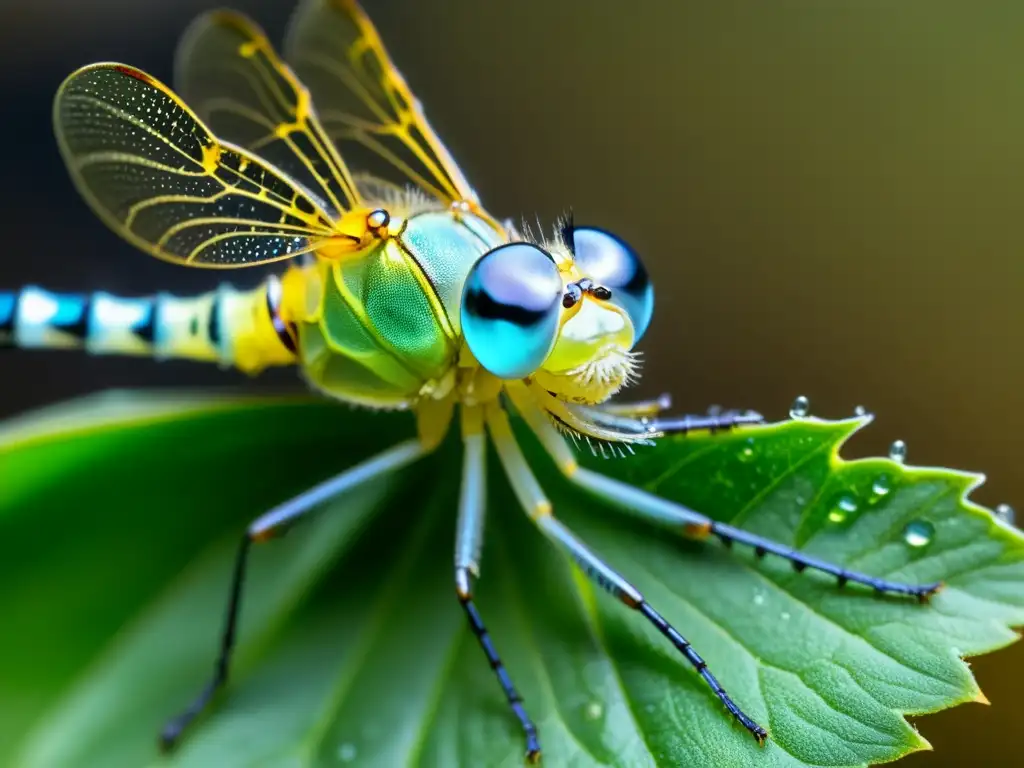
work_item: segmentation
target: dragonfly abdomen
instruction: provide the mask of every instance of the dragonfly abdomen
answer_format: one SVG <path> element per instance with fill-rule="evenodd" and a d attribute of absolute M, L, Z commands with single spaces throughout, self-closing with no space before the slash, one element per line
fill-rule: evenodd
<path fill-rule="evenodd" d="M 54 293 L 32 285 L 15 292 L 0 292 L 0 346 L 30 349 L 51 348 L 82 349 L 92 354 L 110 354 L 148 356 L 158 359 L 182 358 L 215 363 L 253 373 L 272 365 L 286 365 L 296 362 L 293 331 L 282 318 L 280 309 L 281 285 L 275 276 L 251 291 L 239 291 L 227 285 L 200 295 L 183 298 L 164 293 L 148 297 L 126 298 L 103 292 L 83 294 Z"/>

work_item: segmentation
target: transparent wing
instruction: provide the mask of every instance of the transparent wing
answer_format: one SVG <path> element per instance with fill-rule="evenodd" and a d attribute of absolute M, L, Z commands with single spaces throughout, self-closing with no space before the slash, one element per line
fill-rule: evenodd
<path fill-rule="evenodd" d="M 176 58 L 176 87 L 186 101 L 216 134 L 266 159 L 312 191 L 334 215 L 339 216 L 360 206 L 359 195 L 350 173 L 334 144 L 319 123 L 307 90 L 279 58 L 261 29 L 243 15 L 231 12 L 218 11 L 200 15 L 184 34 Z"/>
<path fill-rule="evenodd" d="M 72 73 L 59 89 L 54 106 L 55 131 L 62 154 L 78 189 L 101 218 L 128 241 L 159 258 L 189 265 L 224 268 L 239 267 L 287 259 L 330 243 L 358 243 L 358 238 L 341 233 L 316 200 L 282 173 L 245 150 L 220 142 L 168 87 L 138 69 L 118 64 L 95 64 Z"/>
<path fill-rule="evenodd" d="M 302 0 L 291 22 L 284 49 L 286 57 L 314 97 L 324 127 L 354 169 L 392 180 L 399 177 L 403 183 L 411 182 L 427 193 L 445 202 L 465 200 L 477 205 L 477 197 L 451 156 L 425 118 L 421 106 L 390 59 L 374 26 L 354 0 Z"/>

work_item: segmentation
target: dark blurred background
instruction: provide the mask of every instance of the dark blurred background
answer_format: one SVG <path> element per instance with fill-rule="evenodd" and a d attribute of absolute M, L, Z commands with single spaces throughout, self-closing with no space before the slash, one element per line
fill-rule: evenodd
<path fill-rule="evenodd" d="M 1005 501 L 1024 509 L 1024 476 L 1019 466 L 1024 417 L 1019 398 L 1024 372 L 1024 4 L 1004 2 L 951 3 L 930 1 L 774 2 L 528 0 L 475 4 L 453 0 L 364 0 L 388 45 L 442 135 L 494 214 L 552 218 L 572 205 L 578 222 L 599 224 L 623 235 L 642 251 L 655 280 L 659 309 L 645 343 L 645 393 L 672 390 L 681 408 L 702 410 L 712 403 L 755 408 L 778 419 L 796 394 L 809 395 L 814 415 L 845 417 L 860 403 L 878 415 L 878 422 L 850 445 L 847 455 L 883 452 L 894 437 L 908 441 L 912 463 L 940 464 L 987 472 L 989 481 L 974 497 L 990 506 Z M 34 0 L 32 4 L 6 1 L 0 8 L 0 145 L 2 151 L 0 287 L 37 283 L 58 290 L 104 290 L 129 294 L 207 290 L 225 277 L 250 285 L 255 276 L 182 269 L 136 253 L 104 228 L 75 194 L 50 133 L 50 101 L 64 75 L 95 60 L 124 60 L 169 81 L 176 38 L 198 11 L 221 4 L 213 0 Z M 282 383 L 290 374 L 256 382 L 199 365 L 17 351 L 0 362 L 0 417 L 70 396 L 111 387 Z M 907 765 L 1009 765 L 1016 750 L 1024 679 L 1024 647 L 1018 646 L 973 666 L 994 707 L 968 706 L 917 723 L 938 752 L 909 759 Z M 231 0 L 279 38 L 292 5 L 284 0 Z"/>

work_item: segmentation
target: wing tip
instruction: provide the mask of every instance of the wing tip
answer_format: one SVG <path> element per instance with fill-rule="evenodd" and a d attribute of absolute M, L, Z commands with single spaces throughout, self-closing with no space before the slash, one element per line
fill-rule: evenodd
<path fill-rule="evenodd" d="M 135 78 L 148 85 L 152 86 L 156 86 L 156 82 L 154 78 L 141 70 L 127 65 L 119 64 L 112 64 L 110 69 L 124 75 Z"/>

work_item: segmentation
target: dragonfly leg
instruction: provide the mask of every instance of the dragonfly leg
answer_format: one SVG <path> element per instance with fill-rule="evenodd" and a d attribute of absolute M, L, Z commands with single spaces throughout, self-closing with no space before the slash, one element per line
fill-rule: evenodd
<path fill-rule="evenodd" d="M 570 481 L 591 493 L 646 520 L 697 539 L 715 536 L 727 546 L 736 543 L 752 547 L 759 558 L 771 554 L 787 559 L 797 572 L 810 569 L 834 576 L 841 587 L 850 582 L 868 586 L 877 592 L 910 596 L 924 602 L 943 587 L 941 583 L 914 585 L 875 577 L 845 568 L 803 553 L 793 548 L 727 524 L 716 521 L 679 503 L 671 502 L 623 482 L 615 480 L 578 466 L 575 455 L 562 437 L 538 408 L 520 397 L 513 397 L 516 407 L 552 457 L 560 470 Z"/>
<path fill-rule="evenodd" d="M 875 592 L 911 596 L 923 602 L 942 588 L 941 582 L 918 585 L 888 580 L 845 568 L 801 552 L 793 548 L 733 526 L 713 520 L 681 504 L 670 502 L 640 489 L 580 467 L 568 477 L 573 483 L 598 496 L 641 517 L 699 539 L 714 535 L 727 546 L 737 543 L 751 547 L 759 558 L 772 554 L 788 560 L 796 571 L 815 570 L 835 577 L 840 587 L 852 582 L 872 588 Z"/>
<path fill-rule="evenodd" d="M 660 417 L 654 417 L 649 420 L 649 426 L 653 431 L 665 434 L 685 434 L 695 431 L 708 431 L 712 433 L 730 430 L 738 426 L 762 423 L 765 418 L 759 413 L 754 411 L 724 410 L 711 412 L 703 415 L 687 415 Z"/>
<path fill-rule="evenodd" d="M 465 448 L 456 538 L 455 565 L 455 583 L 458 599 L 466 614 L 469 624 L 498 680 L 509 706 L 519 721 L 524 733 L 526 742 L 526 759 L 533 764 L 539 761 L 541 752 L 536 727 L 525 710 L 522 698 L 515 687 L 501 659 L 474 603 L 472 593 L 472 579 L 479 576 L 479 558 L 483 539 L 486 454 L 485 434 L 483 430 L 482 409 L 478 406 L 466 406 L 462 412 L 463 441 Z"/>
<path fill-rule="evenodd" d="M 160 743 L 164 750 L 172 749 L 191 722 L 207 707 L 213 696 L 227 681 L 236 632 L 248 556 L 252 544 L 265 542 L 281 534 L 318 505 L 367 481 L 406 466 L 422 456 L 427 451 L 418 440 L 408 440 L 315 486 L 290 500 L 275 507 L 251 523 L 242 538 L 237 552 L 220 646 L 212 677 L 189 706 L 165 725 L 160 735 Z"/>
<path fill-rule="evenodd" d="M 637 588 L 605 563 L 552 514 L 551 506 L 530 469 L 512 433 L 507 415 L 499 407 L 490 407 L 486 413 L 487 425 L 505 472 L 521 505 L 542 533 L 577 562 L 589 578 L 628 607 L 638 612 L 659 630 L 690 663 L 733 717 L 761 744 L 767 737 L 767 731 L 749 716 L 732 700 L 687 639 L 651 606 Z"/>
<path fill-rule="evenodd" d="M 732 429 L 738 426 L 763 422 L 764 418 L 761 414 L 750 410 L 728 410 L 714 409 L 703 415 L 689 415 L 667 416 L 662 414 L 671 407 L 671 398 L 666 394 L 652 400 L 627 403 L 611 403 L 594 406 L 586 406 L 577 408 L 597 424 L 627 433 L 672 434 L 684 434 L 695 431 L 709 431 L 713 433 Z"/>
<path fill-rule="evenodd" d="M 596 408 L 610 415 L 618 415 L 637 418 L 656 415 L 670 409 L 672 405 L 672 399 L 670 393 L 664 393 L 654 398 L 648 400 L 619 402 L 613 401 L 602 404 Z"/>

